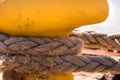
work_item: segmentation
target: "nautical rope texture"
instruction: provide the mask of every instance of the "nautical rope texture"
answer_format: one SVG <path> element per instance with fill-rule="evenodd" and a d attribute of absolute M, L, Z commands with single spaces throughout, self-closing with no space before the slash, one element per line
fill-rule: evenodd
<path fill-rule="evenodd" d="M 80 38 L 84 41 L 85 47 L 92 48 L 96 48 L 107 47 L 107 49 L 111 49 L 120 50 L 120 35 L 115 35 L 107 36 L 106 34 L 96 33 L 98 32 L 88 31 L 83 33 L 77 31 L 70 34 L 75 37 L 62 38 L 38 37 L 40 38 L 32 37 L 13 37 L 2 34 L 0 34 L 0 69 L 1 71 L 14 70 L 21 73 L 43 73 L 62 72 L 76 72 L 80 71 L 95 72 L 103 72 L 120 73 L 120 59 L 119 55 L 118 57 L 98 56 L 88 55 L 76 56 L 76 54 L 80 54 L 81 51 L 83 46 L 83 42 L 78 38 Z M 87 34 L 87 36 L 82 36 L 81 38 L 81 34 Z M 114 43 L 112 43 L 106 42 L 109 40 Z M 87 39 L 90 37 L 92 39 Z M 99 40 L 100 38 L 101 42 L 97 40 Z M 92 37 L 91 35 L 92 33 Z M 86 41 L 85 39 L 86 37 Z"/>
<path fill-rule="evenodd" d="M 0 58 L 0 69 L 1 71 L 14 70 L 17 72 L 24 73 L 30 73 L 28 74 L 35 73 L 40 73 L 45 74 L 49 73 L 64 72 L 77 72 L 81 71 L 94 72 L 99 72 L 103 73 L 108 72 L 118 74 L 120 74 L 120 57 L 113 57 L 97 56 L 91 56 L 87 55 L 79 56 L 74 56 L 70 55 L 66 56 L 50 56 L 52 57 L 45 56 L 41 56 L 37 57 L 33 56 L 29 56 L 25 57 L 27 56 L 17 55 L 11 56 L 1 55 Z"/>
<path fill-rule="evenodd" d="M 14 54 L 29 55 L 37 56 L 46 55 L 72 55 L 77 53 L 80 52 L 83 46 L 83 44 L 81 40 L 77 38 L 73 37 L 65 38 L 56 38 L 42 37 L 38 38 L 34 37 L 26 37 L 28 38 L 22 37 L 11 37 L 1 34 L 0 35 L 0 53 L 8 54 L 12 54 L 12 55 Z"/>
<path fill-rule="evenodd" d="M 88 31 L 82 32 L 78 30 L 76 30 L 72 32 L 70 36 L 72 36 L 80 38 L 84 41 L 84 47 L 89 48 L 103 48 L 101 47 L 108 49 L 114 50 L 118 50 L 119 52 L 120 48 L 120 34 L 108 35 L 104 33 L 100 33 L 93 31 Z"/>

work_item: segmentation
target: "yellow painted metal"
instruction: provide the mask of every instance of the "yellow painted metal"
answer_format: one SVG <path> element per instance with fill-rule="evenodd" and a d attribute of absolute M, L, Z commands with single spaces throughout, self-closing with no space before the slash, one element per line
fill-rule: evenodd
<path fill-rule="evenodd" d="M 15 36 L 43 36 L 62 37 L 66 37 L 74 28 L 85 25 L 98 23 L 103 21 L 107 18 L 108 14 L 108 7 L 107 0 L 0 0 L 0 32 L 1 32 Z"/>
<path fill-rule="evenodd" d="M 35 74 L 29 75 L 23 78 L 26 80 L 74 80 L 73 77 L 72 73 L 56 73 L 54 74 L 45 74 L 47 75 L 39 74 Z"/>

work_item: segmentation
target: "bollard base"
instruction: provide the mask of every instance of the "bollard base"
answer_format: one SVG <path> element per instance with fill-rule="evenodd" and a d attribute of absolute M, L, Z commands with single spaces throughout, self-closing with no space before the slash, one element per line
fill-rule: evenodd
<path fill-rule="evenodd" d="M 3 73 L 3 79 L 1 80 L 74 80 L 73 77 L 72 73 L 58 73 L 44 74 L 24 74 L 18 73 L 14 71 L 7 71 Z"/>

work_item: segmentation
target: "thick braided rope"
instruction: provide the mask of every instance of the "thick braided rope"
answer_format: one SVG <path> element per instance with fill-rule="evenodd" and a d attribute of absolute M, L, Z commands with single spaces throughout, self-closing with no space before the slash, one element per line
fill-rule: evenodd
<path fill-rule="evenodd" d="M 1 71 L 14 70 L 17 72 L 24 73 L 30 73 L 28 74 L 35 73 L 44 73 L 44 74 L 48 73 L 65 72 L 77 72 L 81 71 L 94 72 L 98 72 L 105 73 L 109 72 L 111 73 L 120 74 L 120 57 L 115 57 L 99 56 L 92 56 L 88 55 L 78 56 L 67 55 L 63 56 L 50 56 L 52 57 L 44 56 L 38 56 L 40 57 L 33 56 L 29 56 L 25 57 L 27 56 L 18 55 L 10 56 L 10 55 L 8 56 L 1 54 L 0 59 L 0 69 Z"/>
<path fill-rule="evenodd" d="M 72 36 L 80 38 L 84 41 L 84 46 L 87 48 L 103 48 L 101 47 L 112 50 L 116 50 L 120 51 L 120 34 L 118 34 L 108 35 L 104 33 L 100 33 L 93 31 L 89 31 L 81 32 L 80 30 L 76 30 L 72 32 L 70 36 Z"/>
<path fill-rule="evenodd" d="M 14 70 L 18 72 L 25 73 L 41 73 L 60 72 L 75 72 L 79 71 L 96 72 L 107 72 L 116 73 L 120 73 L 120 58 L 118 57 L 97 56 L 92 56 L 88 55 L 82 56 L 72 56 L 81 51 L 82 43 L 80 39 L 74 37 L 66 38 L 60 39 L 62 38 L 51 38 L 43 37 L 39 38 L 31 37 L 24 38 L 26 37 L 12 37 L 1 34 L 0 35 L 0 70 L 3 71 L 10 70 Z M 119 50 L 118 48 L 117 50 Z M 115 37 L 116 39 L 116 36 Z"/>
<path fill-rule="evenodd" d="M 0 53 L 8 54 L 11 55 L 11 54 L 14 55 L 12 54 L 28 55 L 36 56 L 47 55 L 71 55 L 76 54 L 81 51 L 81 50 L 83 46 L 82 41 L 79 39 L 74 37 L 62 38 L 58 38 L 42 37 L 38 37 L 40 38 L 34 37 L 13 37 L 1 34 L 0 35 Z"/>

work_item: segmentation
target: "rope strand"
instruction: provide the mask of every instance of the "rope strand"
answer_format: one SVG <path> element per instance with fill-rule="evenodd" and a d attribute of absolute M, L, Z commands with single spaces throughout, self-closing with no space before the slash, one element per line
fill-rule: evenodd
<path fill-rule="evenodd" d="M 120 48 L 120 34 L 109 35 L 109 37 L 107 34 L 103 33 L 99 33 L 94 31 L 89 31 L 81 32 L 78 30 L 76 30 L 72 32 L 70 36 L 78 37 L 79 38 L 83 40 L 84 42 L 84 47 L 89 48 L 101 48 L 102 47 L 108 49 L 114 50 L 118 50 L 119 52 Z"/>
<path fill-rule="evenodd" d="M 100 72 L 104 73 L 108 72 L 118 74 L 120 73 L 120 57 L 107 56 L 93 55 L 88 55 L 77 56 L 76 54 L 78 53 L 82 54 L 81 52 L 83 48 L 83 46 L 87 48 L 103 48 L 107 49 L 120 51 L 120 36 L 119 34 L 115 35 L 112 35 L 108 36 L 107 34 L 95 32 L 93 31 L 79 32 L 81 31 L 74 31 L 70 36 L 72 37 L 64 38 L 60 38 L 40 37 L 39 38 L 33 37 L 13 37 L 2 34 L 0 34 L 0 70 L 2 71 L 15 70 L 16 72 L 25 73 L 47 73 L 66 72 L 77 72 L 81 71 L 94 72 Z M 80 40 L 81 38 L 82 40 L 82 41 Z M 84 41 L 84 46 L 83 44 Z"/>
<path fill-rule="evenodd" d="M 7 56 L 2 54 L 0 57 L 1 64 L 0 69 L 1 71 L 14 70 L 17 72 L 24 73 L 30 73 L 28 74 L 35 73 L 49 73 L 64 72 L 62 73 L 69 72 L 78 72 L 82 71 L 89 72 L 99 72 L 104 73 L 108 72 L 116 74 L 119 74 L 120 72 L 120 57 L 115 57 L 99 56 L 88 55 L 78 56 L 71 56 L 73 55 L 66 56 L 68 55 L 64 56 L 54 56 L 50 57 L 46 56 L 38 56 L 40 57 L 30 56 L 26 57 L 26 56 L 17 55 L 11 56 Z"/>

